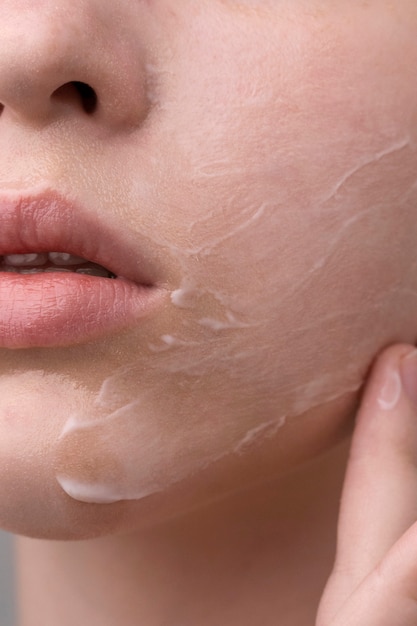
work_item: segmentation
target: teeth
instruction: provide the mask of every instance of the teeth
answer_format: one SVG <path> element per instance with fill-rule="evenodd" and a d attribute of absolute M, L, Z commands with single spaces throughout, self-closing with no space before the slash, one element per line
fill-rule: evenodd
<path fill-rule="evenodd" d="M 84 264 L 88 262 L 83 258 L 66 253 L 62 252 L 52 252 L 47 255 L 49 260 L 55 265 L 64 266 L 68 266 Z"/>
<path fill-rule="evenodd" d="M 50 273 L 58 272 L 63 273 L 75 273 L 98 277 L 111 278 L 116 278 L 113 274 L 103 267 L 94 263 L 90 262 L 84 258 L 63 252 L 51 252 L 49 253 L 37 253 L 15 254 L 6 255 L 0 258 L 0 272 L 8 272 L 25 274 Z"/>
<path fill-rule="evenodd" d="M 32 268 L 28 269 L 16 269 L 17 273 L 22 274 L 35 274 L 44 273 L 45 270 L 41 268 Z"/>
<path fill-rule="evenodd" d="M 5 255 L 4 260 L 5 264 L 10 266 L 21 267 L 29 266 L 31 267 L 36 266 L 40 266 L 46 264 L 48 260 L 48 254 L 39 253 L 41 254 L 33 253 L 28 254 L 19 254 Z"/>
<path fill-rule="evenodd" d="M 45 273 L 58 273 L 56 272 L 65 273 L 72 273 L 74 272 L 70 269 L 57 267 L 49 267 L 44 270 Z"/>
<path fill-rule="evenodd" d="M 80 268 L 76 270 L 76 274 L 81 274 L 108 278 L 111 276 L 109 272 L 104 268 L 98 266 L 96 267 L 89 266 L 91 267 Z"/>

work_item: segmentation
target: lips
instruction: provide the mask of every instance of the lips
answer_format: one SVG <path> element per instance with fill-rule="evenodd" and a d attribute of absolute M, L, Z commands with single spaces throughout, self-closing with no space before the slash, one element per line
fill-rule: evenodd
<path fill-rule="evenodd" d="M 156 270 L 147 256 L 128 246 L 119 229 L 109 227 L 104 221 L 52 191 L 34 195 L 12 194 L 0 197 L 0 257 L 13 261 L 20 258 L 13 255 L 43 255 L 37 258 L 56 258 L 56 253 L 64 253 L 63 258 L 78 257 L 93 267 L 104 267 L 109 277 L 84 272 L 70 271 L 4 271 L 5 263 L 0 268 L 0 348 L 20 348 L 66 346 L 91 341 L 136 325 L 149 316 L 164 299 L 167 290 L 157 285 Z"/>

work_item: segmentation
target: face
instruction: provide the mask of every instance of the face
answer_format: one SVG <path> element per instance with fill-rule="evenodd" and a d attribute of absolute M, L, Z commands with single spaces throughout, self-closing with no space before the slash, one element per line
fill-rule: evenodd
<path fill-rule="evenodd" d="M 1 272 L 0 339 L 0 522 L 11 531 L 55 538 L 88 537 L 153 523 L 279 475 L 334 443 L 352 411 L 371 360 L 382 347 L 394 341 L 414 341 L 417 329 L 416 215 L 417 187 L 417 11 L 415 2 L 306 0 L 278 3 L 274 0 L 148 0 L 105 3 L 95 0 L 25 2 L 5 0 L 0 7 L 2 30 L 0 62 L 0 176 L 4 215 L 18 212 L 21 218 L 4 218 L 1 254 L 50 252 L 62 241 L 60 252 L 77 253 L 110 269 L 118 278 L 52 273 L 19 276 L 11 287 Z M 7 240 L 20 237 L 20 249 L 7 247 Z"/>

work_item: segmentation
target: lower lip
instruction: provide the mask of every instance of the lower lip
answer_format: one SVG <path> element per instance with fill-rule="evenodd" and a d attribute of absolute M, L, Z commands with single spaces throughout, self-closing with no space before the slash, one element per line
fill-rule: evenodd
<path fill-rule="evenodd" d="M 42 274 L 28 275 L 0 272 L 0 348 L 16 349 L 23 348 L 69 346 L 94 340 L 135 325 L 149 315 L 156 308 L 163 298 L 164 290 L 154 287 L 139 285 L 121 278 L 111 279 L 75 274 Z"/>

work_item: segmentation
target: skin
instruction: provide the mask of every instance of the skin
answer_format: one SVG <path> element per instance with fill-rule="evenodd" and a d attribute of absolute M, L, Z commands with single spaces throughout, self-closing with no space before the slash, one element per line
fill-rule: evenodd
<path fill-rule="evenodd" d="M 171 0 L 105 3 L 95 0 L 27 3 L 7 0 L 1 4 L 0 79 L 0 178 L 2 189 L 54 188 L 85 205 L 91 215 L 108 223 L 126 244 L 152 258 L 159 284 L 167 290 L 165 304 L 144 323 L 98 342 L 61 349 L 0 351 L 0 523 L 13 532 L 54 542 L 21 539 L 22 625 L 31 626 L 38 581 L 53 577 L 57 586 L 41 623 L 57 622 L 55 598 L 83 570 L 83 549 L 89 553 L 91 592 L 106 596 L 105 619 L 153 625 L 176 619 L 182 624 L 217 624 L 227 607 L 229 624 L 273 623 L 311 625 L 332 562 L 338 501 L 346 463 L 350 432 L 360 393 L 376 353 L 393 342 L 415 342 L 417 311 L 416 237 L 417 161 L 417 11 L 414 0 L 361 2 L 301 1 L 295 3 Z M 70 81 L 85 81 L 98 95 L 98 110 L 87 116 Z M 96 623 L 88 605 L 74 609 L 68 596 L 68 623 Z M 242 553 L 252 565 L 248 577 L 236 567 Z M 103 574 L 105 559 L 111 559 L 116 575 Z M 67 539 L 88 539 L 86 544 L 55 543 Z M 108 498 L 113 504 L 92 503 Z M 213 547 L 208 539 L 216 528 Z"/>

